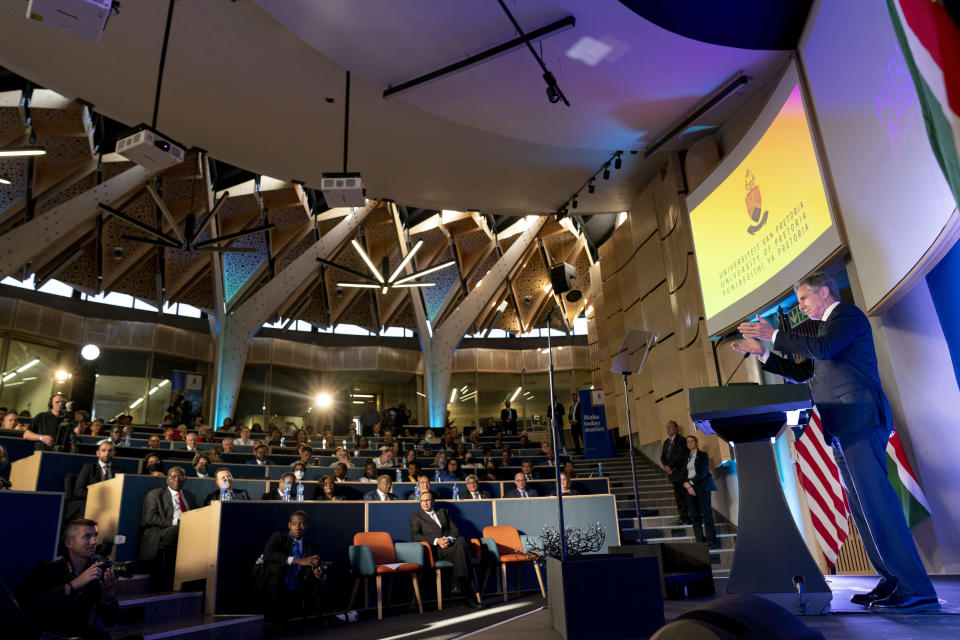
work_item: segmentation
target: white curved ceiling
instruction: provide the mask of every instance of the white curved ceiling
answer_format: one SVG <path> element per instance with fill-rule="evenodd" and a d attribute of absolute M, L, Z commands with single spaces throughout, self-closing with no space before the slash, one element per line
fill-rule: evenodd
<path fill-rule="evenodd" d="M 567 0 L 526 0 L 507 4 L 528 31 L 572 14 L 577 27 L 537 43 L 573 107 L 548 104 L 539 69 L 527 50 L 520 49 L 384 101 L 383 89 L 513 38 L 513 29 L 495 0 L 327 0 L 177 1 L 174 16 L 157 128 L 186 144 L 208 150 L 212 156 L 251 171 L 318 186 L 321 173 L 342 170 L 344 70 L 352 71 L 349 170 L 361 171 L 369 195 L 413 206 L 440 209 L 477 209 L 494 215 L 552 212 L 616 149 L 641 149 L 739 69 L 754 77 L 746 92 L 729 100 L 700 124 L 717 124 L 756 92 L 784 64 L 786 53 L 739 50 L 696 42 L 655 27 L 613 0 L 594 2 Z M 125 2 L 96 46 L 26 19 L 22 0 L 0 0 L 0 65 L 67 96 L 85 99 L 107 116 L 131 124 L 150 122 L 167 2 Z M 580 203 L 579 213 L 614 212 L 627 208 L 632 196 L 661 161 L 626 155 L 623 170 Z M 583 35 L 615 43 L 616 60 L 591 67 L 563 55 Z"/>

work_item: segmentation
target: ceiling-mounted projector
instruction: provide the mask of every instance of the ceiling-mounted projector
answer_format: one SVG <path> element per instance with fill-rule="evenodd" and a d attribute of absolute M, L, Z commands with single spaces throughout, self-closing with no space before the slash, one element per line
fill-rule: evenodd
<path fill-rule="evenodd" d="M 29 0 L 26 17 L 46 25 L 82 38 L 91 42 L 97 43 L 104 29 L 110 14 L 112 0 Z"/>
<path fill-rule="evenodd" d="M 349 173 L 322 173 L 321 190 L 329 207 L 365 207 L 365 198 L 359 173 L 351 172 Z"/>
<path fill-rule="evenodd" d="M 117 140 L 116 152 L 131 161 L 136 163 L 153 172 L 159 171 L 181 163 L 185 156 L 185 150 L 182 146 L 143 123 Z"/>

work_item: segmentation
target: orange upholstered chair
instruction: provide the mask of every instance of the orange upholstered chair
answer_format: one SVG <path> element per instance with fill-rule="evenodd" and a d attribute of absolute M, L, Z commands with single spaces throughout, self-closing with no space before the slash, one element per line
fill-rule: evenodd
<path fill-rule="evenodd" d="M 389 533 L 383 532 L 357 532 L 354 537 L 354 544 L 348 548 L 352 573 L 356 576 L 348 608 L 351 609 L 361 581 L 371 576 L 375 577 L 377 593 L 377 603 L 378 619 L 382 619 L 383 604 L 382 591 L 382 577 L 403 574 L 410 575 L 420 613 L 424 613 L 417 575 L 423 564 L 423 548 L 420 543 L 408 542 L 394 543 Z M 387 600 L 389 605 L 389 590 Z"/>
<path fill-rule="evenodd" d="M 507 565 L 512 564 L 516 565 L 517 596 L 520 592 L 521 563 L 529 562 L 533 565 L 540 588 L 542 596 L 546 597 L 544 586 L 538 562 L 541 556 L 524 552 L 521 537 L 514 526 L 488 526 L 483 528 L 483 543 L 501 568 L 502 586 L 504 601 L 507 601 Z M 484 580 L 485 587 L 489 571 Z"/>

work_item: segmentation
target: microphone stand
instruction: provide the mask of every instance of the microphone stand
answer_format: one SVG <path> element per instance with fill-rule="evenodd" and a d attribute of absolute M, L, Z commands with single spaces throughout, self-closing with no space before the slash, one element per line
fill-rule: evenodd
<path fill-rule="evenodd" d="M 567 546 L 563 508 L 560 459 L 558 444 L 560 440 L 559 427 L 556 408 L 554 384 L 554 363 L 552 354 L 551 335 L 551 320 L 553 311 L 557 308 L 556 302 L 547 313 L 547 342 L 549 366 L 548 372 L 551 425 L 555 472 L 561 558 L 562 563 L 567 561 Z"/>

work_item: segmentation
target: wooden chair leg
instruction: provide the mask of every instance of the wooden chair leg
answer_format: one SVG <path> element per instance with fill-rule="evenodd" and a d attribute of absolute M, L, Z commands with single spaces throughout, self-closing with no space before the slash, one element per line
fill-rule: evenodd
<path fill-rule="evenodd" d="M 377 612 L 378 620 L 382 620 L 383 612 L 382 589 L 382 575 L 378 574 L 375 579 L 376 583 L 377 599 Z"/>
<path fill-rule="evenodd" d="M 532 562 L 533 566 L 539 585 L 542 597 L 546 599 L 546 595 L 543 581 L 538 562 Z"/>
<path fill-rule="evenodd" d="M 423 608 L 421 596 L 420 594 L 419 583 L 416 573 L 411 573 L 413 587 L 419 610 L 420 614 L 423 614 Z"/>
<path fill-rule="evenodd" d="M 508 598 L 507 567 L 505 563 L 501 563 L 501 570 L 503 598 L 504 602 L 507 602 Z"/>
<path fill-rule="evenodd" d="M 517 562 L 516 565 L 516 583 L 517 581 L 516 590 L 516 595 L 520 597 L 521 589 L 521 575 L 522 563 Z"/>
<path fill-rule="evenodd" d="M 352 591 L 347 610 L 352 610 L 356 595 L 360 584 L 362 579 L 361 577 L 357 577 L 354 582 Z"/>
<path fill-rule="evenodd" d="M 438 611 L 442 611 L 442 574 L 440 569 L 435 569 L 436 577 L 436 591 L 437 597 Z"/>

